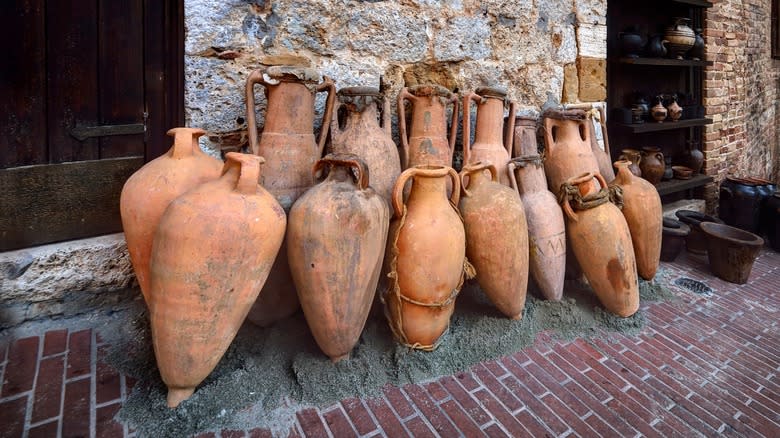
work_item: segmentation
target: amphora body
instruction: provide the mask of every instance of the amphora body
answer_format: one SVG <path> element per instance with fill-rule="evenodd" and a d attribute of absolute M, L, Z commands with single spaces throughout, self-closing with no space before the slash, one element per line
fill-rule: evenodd
<path fill-rule="evenodd" d="M 450 91 L 438 85 L 429 84 L 413 86 L 408 88 L 404 87 L 398 95 L 398 113 L 399 135 L 401 139 L 403 152 L 402 157 L 403 169 L 421 165 L 451 166 L 457 131 L 458 100 Z M 408 133 L 407 128 L 405 100 L 411 101 L 411 121 Z M 447 130 L 446 106 L 453 103 L 449 134 Z"/>
<path fill-rule="evenodd" d="M 480 87 L 473 93 L 469 93 L 464 97 L 463 110 L 463 164 L 467 165 L 479 162 L 488 162 L 494 165 L 498 172 L 499 182 L 506 186 L 510 186 L 510 181 L 506 166 L 510 158 L 512 142 L 512 133 L 514 129 L 516 104 L 511 102 L 509 108 L 509 114 L 505 127 L 504 118 L 504 109 L 507 93 L 505 89 L 494 87 Z M 472 144 L 470 137 L 471 123 L 471 104 L 473 100 L 477 105 L 477 113 L 475 139 Z"/>
<path fill-rule="evenodd" d="M 314 186 L 297 201 L 290 212 L 287 237 L 289 263 L 304 315 L 318 345 L 334 362 L 346 358 L 358 340 L 366 321 L 376 291 L 384 255 L 389 222 L 389 206 L 369 185 L 369 173 L 367 165 L 354 155 L 344 154 L 330 154 L 316 164 L 313 172 L 328 169 L 329 173 L 324 181 Z M 351 169 L 356 169 L 358 177 L 353 178 Z"/>
<path fill-rule="evenodd" d="M 217 179 L 223 166 L 222 162 L 205 154 L 198 145 L 198 138 L 206 133 L 203 129 L 185 128 L 175 128 L 168 131 L 168 135 L 174 136 L 174 144 L 167 153 L 149 162 L 133 174 L 124 184 L 120 198 L 120 212 L 129 254 L 142 293 L 147 304 L 149 303 L 150 279 L 150 260 L 154 234 L 165 210 L 174 199 L 199 184 Z"/>
<path fill-rule="evenodd" d="M 579 110 L 568 110 L 566 111 L 547 111 L 543 119 L 543 125 L 545 144 L 545 156 L 544 167 L 550 190 L 557 195 L 561 185 L 568 179 L 589 172 L 594 173 L 598 172 L 599 167 L 596 159 L 593 154 L 590 140 L 591 130 L 591 122 L 587 120 L 585 111 Z"/>
<path fill-rule="evenodd" d="M 562 205 L 567 218 L 567 231 L 573 251 L 591 287 L 606 310 L 622 317 L 629 317 L 638 310 L 639 302 L 638 282 L 634 251 L 628 226 L 618 207 L 610 203 L 606 182 L 601 175 L 587 173 L 570 179 L 566 183 Z"/>
<path fill-rule="evenodd" d="M 371 176 L 370 186 L 386 200 L 389 208 L 393 185 L 401 171 L 401 166 L 398 149 L 391 136 L 391 115 L 389 101 L 378 89 L 367 87 L 349 87 L 337 91 L 340 102 L 331 122 L 331 152 L 341 154 L 355 154 L 367 165 Z M 381 108 L 381 119 L 378 115 Z"/>
<path fill-rule="evenodd" d="M 189 397 L 214 368 L 232 341 L 264 284 L 284 237 L 286 222 L 285 213 L 275 198 L 258 184 L 262 157 L 230 152 L 227 157 L 222 176 L 217 180 L 200 185 L 173 201 L 163 216 L 155 236 L 151 260 L 150 316 L 153 345 L 160 373 L 168 389 L 168 406 L 174 407 Z"/>
<path fill-rule="evenodd" d="M 526 299 L 528 280 L 528 229 L 523 204 L 516 191 L 499 183 L 496 167 L 491 164 L 478 162 L 464 167 L 460 174 L 462 193 L 459 206 L 465 227 L 466 237 L 466 255 L 476 271 L 476 280 L 485 294 L 503 314 L 512 319 L 521 319 Z M 485 170 L 489 170 L 491 177 L 486 176 Z"/>
<path fill-rule="evenodd" d="M 389 287 L 383 298 L 387 319 L 397 340 L 404 345 L 414 348 L 431 351 L 437 347 L 440 338 L 448 328 L 456 297 L 463 283 L 466 273 L 473 277 L 473 270 L 465 259 L 466 243 L 464 226 L 456 208 L 459 200 L 460 186 L 458 175 L 452 168 L 444 166 L 416 166 L 403 172 L 394 186 L 393 198 L 394 218 L 391 222 L 385 262 L 389 268 Z M 402 195 L 405 183 L 413 177 L 411 191 L 405 204 Z M 447 198 L 447 181 L 452 185 L 451 198 Z"/>
<path fill-rule="evenodd" d="M 622 160 L 613 163 L 618 170 L 616 178 L 610 184 L 622 188 L 622 212 L 630 231 L 639 276 L 646 280 L 650 280 L 654 277 L 659 265 L 663 231 L 662 206 L 660 197 L 654 186 L 642 178 L 634 176 L 629 170 L 629 161 Z"/>
<path fill-rule="evenodd" d="M 508 165 L 509 174 L 513 182 L 513 187 L 518 191 L 526 213 L 529 243 L 529 272 L 545 299 L 559 301 L 562 297 L 566 264 L 566 249 L 565 226 L 563 213 L 554 196 L 548 189 L 541 156 L 538 154 L 536 138 L 536 120 L 517 117 L 513 142 L 515 156 Z"/>
<path fill-rule="evenodd" d="M 250 146 L 252 152 L 265 158 L 267 162 L 264 171 L 264 185 L 288 213 L 292 205 L 314 182 L 311 170 L 322 154 L 329 127 L 336 95 L 335 84 L 327 77 L 320 83 L 320 75 L 315 69 L 293 66 L 272 66 L 251 72 L 246 83 L 247 118 Z M 264 290 L 249 315 L 249 320 L 258 325 L 265 326 L 294 313 L 300 306 L 287 262 L 287 247 L 283 245 L 279 256 L 272 269 Z M 268 104 L 262 134 L 258 137 L 256 129 L 254 87 L 257 83 L 264 85 Z M 318 140 L 314 135 L 314 105 L 316 92 L 328 91 L 323 121 Z"/>

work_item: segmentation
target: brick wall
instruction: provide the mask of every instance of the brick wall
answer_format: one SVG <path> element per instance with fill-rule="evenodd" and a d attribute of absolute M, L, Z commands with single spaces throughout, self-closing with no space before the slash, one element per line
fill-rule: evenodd
<path fill-rule="evenodd" d="M 714 123 L 705 128 L 705 172 L 715 177 L 718 183 L 728 175 L 761 177 L 780 181 L 780 132 L 777 125 L 780 120 L 780 60 L 772 60 L 770 35 L 771 23 L 771 0 L 711 0 L 715 5 L 706 11 L 706 59 L 714 61 L 714 65 L 706 69 L 704 87 L 704 102 L 708 116 L 713 118 Z M 708 187 L 706 195 L 709 210 L 716 206 L 717 186 Z"/>

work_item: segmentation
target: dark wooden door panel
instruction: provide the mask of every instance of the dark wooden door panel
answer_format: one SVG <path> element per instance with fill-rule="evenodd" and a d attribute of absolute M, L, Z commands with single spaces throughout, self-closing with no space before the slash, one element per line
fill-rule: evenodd
<path fill-rule="evenodd" d="M 127 0 L 120 2 L 113 0 L 99 0 L 99 80 L 100 84 L 99 103 L 101 125 L 114 125 L 140 123 L 144 123 L 144 56 L 143 52 L 144 38 L 143 7 L 142 0 Z M 99 141 L 99 159 L 144 155 L 144 134 L 101 137 Z"/>
<path fill-rule="evenodd" d="M 98 124 L 98 41 L 97 2 L 80 0 L 59 0 L 46 2 L 47 34 L 47 57 L 48 131 L 49 163 L 56 163 L 99 159 L 99 139 L 91 138 L 80 141 L 70 135 L 70 130 L 76 126 L 94 126 Z"/>
<path fill-rule="evenodd" d="M 0 27 L 0 40 L 5 42 L 3 50 L 3 65 L 0 69 L 0 169 L 10 167 L 31 164 L 40 164 L 48 162 L 46 132 L 45 45 L 45 31 L 44 0 L 2 0 L 0 4 L 0 17 L 3 17 L 3 23 Z"/>
<path fill-rule="evenodd" d="M 130 157 L 114 159 L 63 163 L 64 164 L 29 166 L 0 170 L 0 224 L 0 251 L 8 250 L 61 240 L 92 236 L 114 232 L 121 230 L 118 204 L 122 186 L 128 177 L 143 164 L 143 157 Z"/>

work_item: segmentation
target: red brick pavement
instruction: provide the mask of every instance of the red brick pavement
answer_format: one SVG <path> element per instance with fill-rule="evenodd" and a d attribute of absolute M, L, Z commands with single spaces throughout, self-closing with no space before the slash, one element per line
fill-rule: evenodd
<path fill-rule="evenodd" d="M 421 384 L 384 388 L 382 398 L 348 399 L 328 408 L 300 410 L 290 436 L 342 437 L 355 436 L 639 436 L 780 436 L 780 339 L 777 319 L 780 307 L 780 254 L 765 250 L 755 264 L 749 285 L 736 286 L 710 276 L 706 259 L 685 254 L 673 264 L 664 264 L 669 282 L 683 275 L 704 282 L 715 290 L 710 297 L 677 290 L 680 300 L 642 304 L 649 320 L 639 335 L 610 334 L 607 339 L 577 339 L 570 342 L 553 341 L 548 334 L 541 334 L 533 346 L 502 359 L 475 365 L 471 370 Z M 112 437 L 133 436 L 134 431 L 112 419 L 132 388 L 133 380 L 117 372 L 102 361 L 107 349 L 93 330 L 70 331 L 62 328 L 0 346 L 0 438 L 24 436 L 35 437 L 68 436 Z M 271 431 L 256 429 L 247 431 L 233 430 L 205 433 L 203 437 L 268 437 Z"/>

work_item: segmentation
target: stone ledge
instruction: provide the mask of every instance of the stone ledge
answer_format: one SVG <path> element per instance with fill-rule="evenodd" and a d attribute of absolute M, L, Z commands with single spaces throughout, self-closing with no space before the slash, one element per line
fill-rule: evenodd
<path fill-rule="evenodd" d="M 704 213 L 706 210 L 705 200 L 701 199 L 684 199 L 668 203 L 663 205 L 663 216 L 667 218 L 677 219 L 675 212 L 679 210 L 690 210 Z"/>
<path fill-rule="evenodd" d="M 114 297 L 105 297 L 110 301 L 116 301 L 117 293 L 137 286 L 127 251 L 123 233 L 114 234 L 47 245 L 0 253 L 0 327 L 14 325 L 29 319 L 34 319 L 39 315 L 74 314 L 78 309 L 67 303 L 80 303 L 85 306 L 99 305 L 104 298 L 97 296 L 109 293 Z"/>

